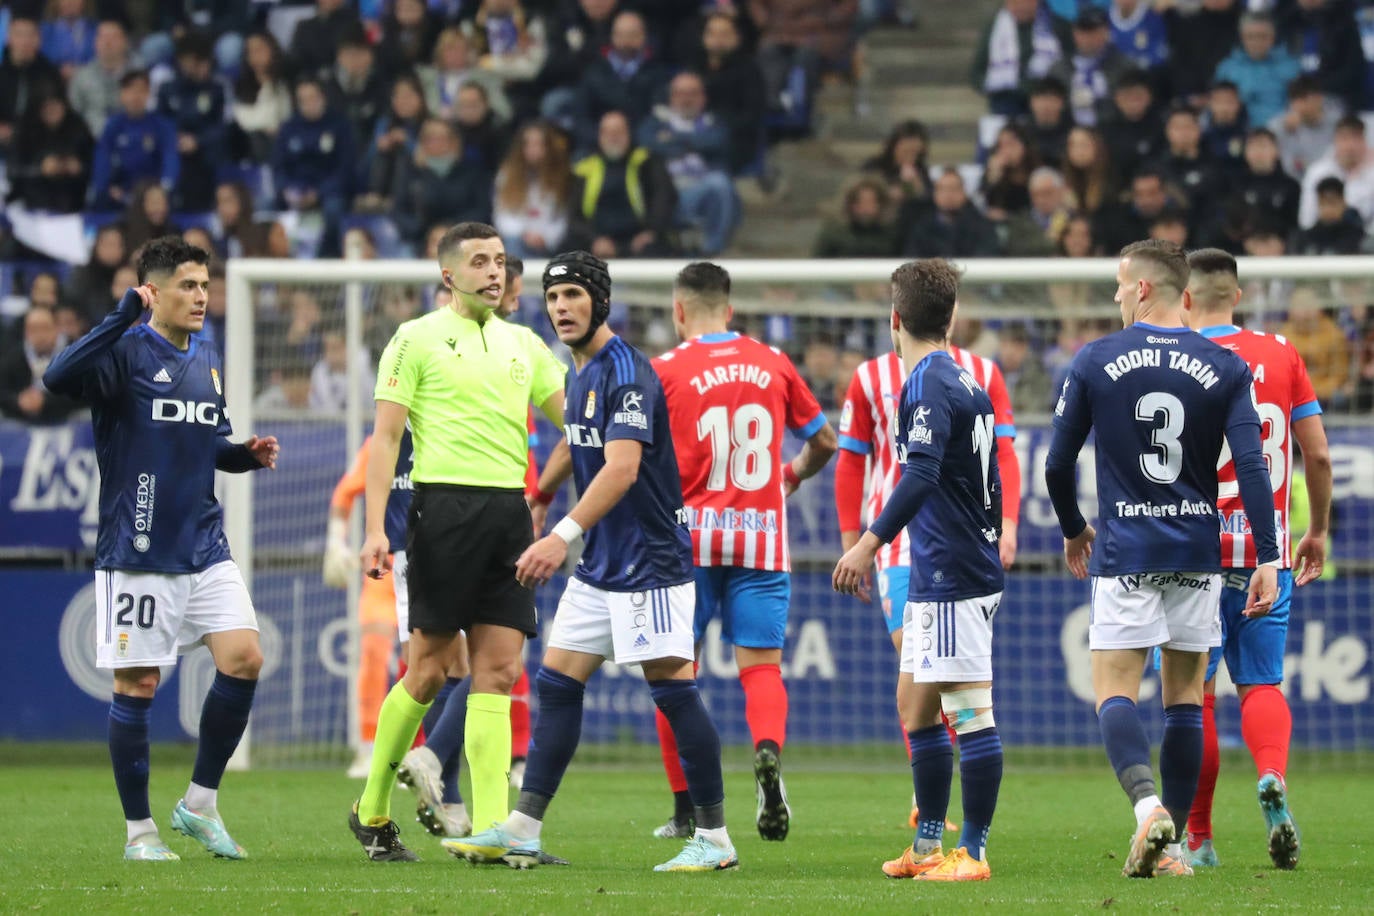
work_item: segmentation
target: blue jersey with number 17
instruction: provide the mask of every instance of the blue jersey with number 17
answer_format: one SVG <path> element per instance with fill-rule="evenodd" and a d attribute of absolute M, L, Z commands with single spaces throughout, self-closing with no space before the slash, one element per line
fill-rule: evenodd
<path fill-rule="evenodd" d="M 611 441 L 626 439 L 640 442 L 644 448 L 636 481 L 614 507 L 586 533 L 584 552 L 575 574 L 579 580 L 606 591 L 633 592 L 682 584 L 694 580 L 690 537 L 663 387 L 648 358 L 618 337 L 613 337 L 579 370 L 570 371 L 566 381 L 565 434 L 570 447 L 574 479 L 579 492 L 584 492 L 605 464 L 604 446 Z"/>
<path fill-rule="evenodd" d="M 1089 569 L 1094 576 L 1110 576 L 1146 572 L 1219 572 L 1217 499 L 1219 458 L 1226 437 L 1249 425 L 1258 444 L 1259 421 L 1254 404 L 1251 371 L 1240 357 L 1186 328 L 1168 328 L 1138 323 L 1086 345 L 1073 361 L 1055 412 L 1050 462 L 1060 455 L 1076 455 L 1091 428 L 1096 434 L 1095 458 L 1099 522 Z M 1273 531 L 1269 526 L 1267 543 L 1273 548 Z"/>
<path fill-rule="evenodd" d="M 908 474 L 910 459 L 920 454 L 940 461 L 939 486 L 926 500 L 908 526 L 911 544 L 911 572 L 908 599 L 913 602 L 951 601 L 988 596 L 1002 591 L 1004 577 L 998 551 L 1001 520 L 1001 483 L 997 464 L 993 406 L 988 393 L 943 349 L 922 358 L 904 384 L 896 417 L 896 455 Z"/>

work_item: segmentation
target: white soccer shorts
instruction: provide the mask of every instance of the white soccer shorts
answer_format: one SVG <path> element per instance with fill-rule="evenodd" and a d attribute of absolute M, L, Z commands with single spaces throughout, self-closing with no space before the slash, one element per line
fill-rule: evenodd
<path fill-rule="evenodd" d="M 690 582 L 675 586 L 635 592 L 611 592 L 596 588 L 571 576 L 560 600 L 547 641 L 546 646 L 600 656 L 623 665 L 673 658 L 689 661 L 694 658 L 693 624 L 695 601 L 695 584 Z"/>
<path fill-rule="evenodd" d="M 408 642 L 410 630 L 409 623 L 409 601 L 407 571 L 408 567 L 406 554 L 403 549 L 392 554 L 392 584 L 394 592 L 394 603 L 400 643 L 404 644 Z"/>
<path fill-rule="evenodd" d="M 983 597 L 942 602 L 906 602 L 903 612 L 903 639 L 899 671 L 910 675 L 918 683 L 975 682 L 992 680 L 992 622 L 1003 598 L 1000 592 Z"/>
<path fill-rule="evenodd" d="M 111 669 L 175 665 L 178 656 L 202 643 L 206 634 L 241 629 L 258 630 L 255 610 L 240 572 L 234 561 L 224 561 L 197 573 L 169 574 L 114 570 L 96 570 L 97 639 L 97 667 Z"/>
<path fill-rule="evenodd" d="M 1212 573 L 1161 572 L 1132 574 L 1113 577 L 1093 576 L 1089 636 L 1089 649 L 1096 650 L 1152 648 L 1158 646 L 1189 652 L 1205 652 L 1221 643 L 1220 603 L 1221 575 Z"/>

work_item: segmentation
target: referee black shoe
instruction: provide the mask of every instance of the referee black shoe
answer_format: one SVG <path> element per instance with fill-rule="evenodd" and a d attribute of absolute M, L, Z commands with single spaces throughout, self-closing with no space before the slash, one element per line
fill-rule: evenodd
<path fill-rule="evenodd" d="M 399 838 L 399 831 L 394 821 L 388 819 L 382 824 L 375 826 L 361 824 L 356 803 L 351 810 L 349 820 L 350 829 L 362 845 L 370 860 L 375 862 L 400 861 L 412 862 L 419 861 L 419 857 L 402 844 Z"/>
<path fill-rule="evenodd" d="M 766 744 L 755 751 L 754 770 L 757 787 L 757 807 L 756 822 L 758 831 L 763 840 L 782 841 L 788 836 L 790 823 L 790 811 L 781 774 L 780 759 L 776 750 Z"/>

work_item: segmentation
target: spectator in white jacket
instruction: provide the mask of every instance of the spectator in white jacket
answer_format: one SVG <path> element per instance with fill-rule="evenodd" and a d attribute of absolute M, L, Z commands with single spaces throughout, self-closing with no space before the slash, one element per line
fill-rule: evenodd
<path fill-rule="evenodd" d="M 1317 186 L 1324 178 L 1336 176 L 1344 183 L 1346 203 L 1357 210 L 1368 231 L 1374 230 L 1374 152 L 1367 143 L 1365 124 L 1358 115 L 1347 115 L 1337 123 L 1331 148 L 1326 154 L 1309 166 L 1303 177 L 1299 214 L 1299 226 L 1304 229 L 1312 228 L 1317 219 Z"/>
<path fill-rule="evenodd" d="M 246 38 L 240 73 L 234 85 L 232 113 L 235 124 L 247 136 L 256 161 L 264 162 L 270 159 L 273 142 L 280 126 L 293 114 L 291 92 L 283 75 L 282 49 L 270 32 L 255 32 Z"/>
<path fill-rule="evenodd" d="M 567 139 L 548 122 L 536 121 L 523 128 L 508 152 L 496 177 L 493 213 L 495 226 L 504 241 L 507 252 L 518 257 L 543 257 L 558 251 L 567 232 L 572 180 Z"/>

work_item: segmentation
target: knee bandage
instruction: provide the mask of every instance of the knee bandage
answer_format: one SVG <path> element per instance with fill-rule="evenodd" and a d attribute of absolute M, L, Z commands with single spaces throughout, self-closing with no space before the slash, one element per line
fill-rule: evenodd
<path fill-rule="evenodd" d="M 956 733 L 961 736 L 993 727 L 995 723 L 992 708 L 992 691 L 989 687 L 958 690 L 942 694 L 941 699 L 942 710 Z M 979 713 L 979 709 L 987 710 Z"/>

